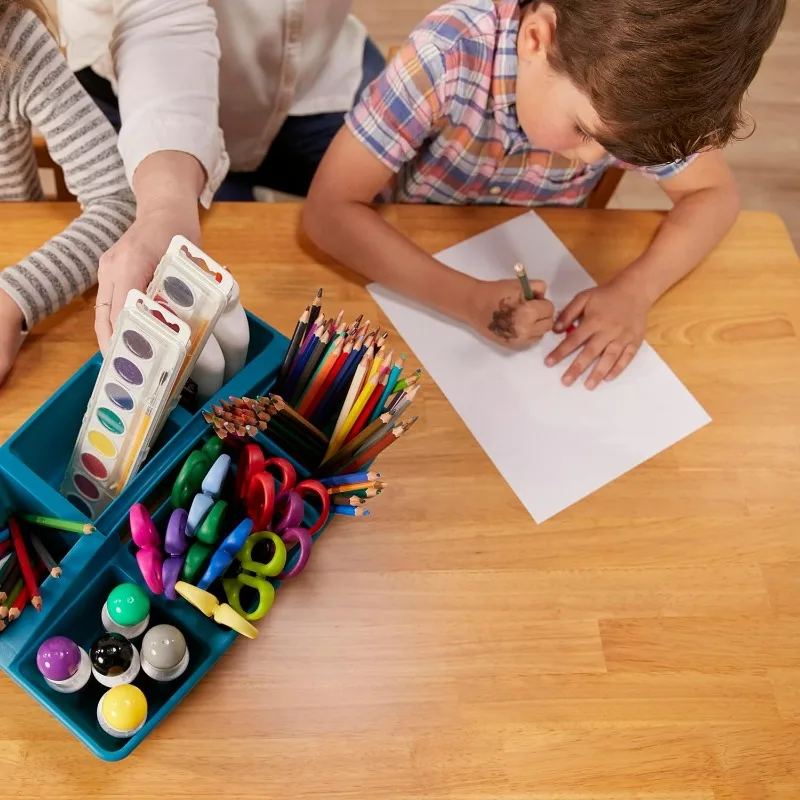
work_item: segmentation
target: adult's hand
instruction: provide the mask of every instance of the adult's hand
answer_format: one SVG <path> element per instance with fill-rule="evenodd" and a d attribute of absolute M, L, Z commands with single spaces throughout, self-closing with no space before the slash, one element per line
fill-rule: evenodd
<path fill-rule="evenodd" d="M 95 330 L 101 351 L 105 352 L 118 316 L 131 289 L 145 291 L 153 276 L 156 267 L 174 235 L 182 234 L 195 243 L 200 244 L 199 213 L 197 199 L 205 180 L 205 174 L 199 162 L 190 155 L 175 151 L 164 151 L 152 154 L 141 163 L 134 175 L 133 183 L 137 201 L 137 218 L 126 233 L 101 259 L 99 265 L 95 323 Z"/>

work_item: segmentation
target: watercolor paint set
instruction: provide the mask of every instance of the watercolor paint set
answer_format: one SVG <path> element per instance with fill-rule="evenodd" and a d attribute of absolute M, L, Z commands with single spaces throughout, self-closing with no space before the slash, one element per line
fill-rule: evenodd
<path fill-rule="evenodd" d="M 11 515 L 40 515 L 95 525 L 96 531 L 89 535 L 33 528 L 61 566 L 61 578 L 48 577 L 38 586 L 44 603 L 40 614 L 30 609 L 0 634 L 0 667 L 102 760 L 115 761 L 128 756 L 189 692 L 239 636 L 182 600 L 169 600 L 163 595 L 150 596 L 150 625 L 171 625 L 182 633 L 191 656 L 181 676 L 166 683 L 153 680 L 143 669 L 133 684 L 147 697 L 147 719 L 131 738 L 110 735 L 98 722 L 98 705 L 107 689 L 95 680 L 74 694 L 62 694 L 47 683 L 36 657 L 41 644 L 52 637 L 66 637 L 87 653 L 104 632 L 100 611 L 110 592 L 121 584 L 135 584 L 146 590 L 130 534 L 128 511 L 137 502 L 145 505 L 159 530 L 166 530 L 172 511 L 169 494 L 190 454 L 218 438 L 203 419 L 212 402 L 195 415 L 178 405 L 169 414 L 147 460 L 137 474 L 113 498 L 111 487 L 139 443 L 126 432 L 138 429 L 152 393 L 154 378 L 168 349 L 161 334 L 166 325 L 153 317 L 152 305 L 127 311 L 111 350 L 127 364 L 93 357 L 0 448 L 0 529 Z M 244 366 L 221 390 L 218 397 L 267 394 L 273 386 L 289 340 L 260 320 L 248 313 L 250 344 Z M 75 452 L 80 465 L 75 475 L 84 475 L 102 495 L 91 501 L 89 484 L 72 481 L 69 499 L 60 492 L 63 476 L 74 460 Z M 265 454 L 292 462 L 299 480 L 309 478 L 308 471 L 267 436 L 259 443 Z M 310 529 L 320 516 L 315 504 L 304 502 L 303 524 Z M 104 442 L 100 451 L 91 444 L 90 433 L 102 433 L 114 446 L 115 456 Z M 93 505 L 111 498 L 94 520 Z M 125 322 L 136 317 L 138 327 L 125 328 Z M 185 337 L 185 321 L 173 335 Z M 175 326 L 175 319 L 164 309 L 164 319 Z M 123 335 L 133 329 L 142 339 Z M 170 350 L 173 364 L 180 347 Z"/>
<path fill-rule="evenodd" d="M 174 388 L 186 358 L 190 341 L 190 327 L 143 293 L 132 290 L 121 312 L 93 393 L 89 401 L 83 424 L 61 490 L 65 497 L 89 519 L 95 520 L 123 489 L 147 456 L 160 422 L 174 393 Z"/>

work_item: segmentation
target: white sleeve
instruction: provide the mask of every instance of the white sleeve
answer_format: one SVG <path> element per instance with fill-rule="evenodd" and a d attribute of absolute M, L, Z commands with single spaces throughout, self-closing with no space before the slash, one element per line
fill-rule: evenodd
<path fill-rule="evenodd" d="M 114 0 L 115 25 L 111 48 L 122 120 L 119 145 L 128 178 L 131 183 L 136 168 L 151 153 L 168 150 L 176 150 L 194 155 L 205 169 L 207 181 L 200 199 L 206 208 L 228 170 L 229 162 L 219 121 L 219 46 L 216 15 L 206 0 Z"/>

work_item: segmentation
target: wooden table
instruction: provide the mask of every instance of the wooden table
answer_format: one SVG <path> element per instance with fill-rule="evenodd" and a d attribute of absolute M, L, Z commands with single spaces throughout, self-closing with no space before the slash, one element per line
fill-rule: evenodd
<path fill-rule="evenodd" d="M 649 340 L 713 416 L 712 424 L 541 526 L 535 525 L 436 387 L 427 382 L 415 431 L 380 460 L 391 485 L 367 522 L 333 525 L 303 577 L 282 591 L 256 642 L 240 642 L 133 757 L 115 766 L 98 762 L 10 680 L 0 680 L 0 795 L 5 798 L 202 798 L 437 798 L 568 800 L 794 800 L 800 796 L 800 314 L 799 264 L 782 223 L 770 214 L 747 213 L 704 267 L 662 301 L 652 315 Z M 204 247 L 236 272 L 247 306 L 288 334 L 300 308 L 324 285 L 326 306 L 387 323 L 359 282 L 304 248 L 294 206 L 219 206 L 206 219 Z M 91 297 L 35 331 L 0 399 L 0 434 L 8 435 L 93 352 Z M 603 280 L 643 249 L 661 219 L 659 213 L 548 211 L 541 214 L 596 279 Z M 516 215 L 511 209 L 387 208 L 388 217 L 433 253 Z M 2 263 L 12 262 L 60 228 L 73 211 L 69 205 L 0 207 Z"/>

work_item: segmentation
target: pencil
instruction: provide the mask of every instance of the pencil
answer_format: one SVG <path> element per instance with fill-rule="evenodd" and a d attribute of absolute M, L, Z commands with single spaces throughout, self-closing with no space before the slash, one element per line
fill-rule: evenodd
<path fill-rule="evenodd" d="M 416 372 L 407 378 L 403 378 L 396 383 L 393 388 L 393 393 L 399 392 L 412 386 L 421 378 L 421 370 L 417 368 Z"/>
<path fill-rule="evenodd" d="M 8 592 L 6 600 L 3 601 L 2 610 L 0 613 L 0 617 L 4 618 L 10 616 L 10 610 L 24 589 L 24 579 L 20 576 L 16 581 L 13 586 Z"/>
<path fill-rule="evenodd" d="M 308 358 L 295 386 L 293 395 L 291 399 L 290 403 L 293 407 L 298 403 L 324 355 L 325 351 L 330 339 L 329 333 L 325 330 L 312 347 Z"/>
<path fill-rule="evenodd" d="M 319 340 L 321 333 L 319 327 L 314 333 L 310 333 L 297 356 L 292 366 L 281 392 L 284 397 L 291 397 L 302 373 L 315 348 Z"/>
<path fill-rule="evenodd" d="M 363 337 L 359 337 L 354 345 L 348 358 L 311 420 L 323 425 L 327 421 L 336 407 L 343 392 L 346 392 L 351 383 L 354 374 L 360 364 L 365 351 Z"/>
<path fill-rule="evenodd" d="M 530 301 L 534 300 L 534 294 L 531 287 L 527 273 L 523 264 L 519 263 L 514 265 L 514 270 L 520 282 L 525 300 Z"/>
<path fill-rule="evenodd" d="M 320 288 L 311 304 L 311 310 L 309 320 L 309 331 L 316 322 L 319 316 L 321 309 L 323 290 L 324 289 Z"/>
<path fill-rule="evenodd" d="M 387 383 L 370 419 L 370 423 L 380 415 L 385 410 L 388 399 L 392 393 L 393 386 L 399 381 L 402 371 L 404 362 L 406 355 L 401 355 L 399 359 L 393 365 L 387 379 Z"/>
<path fill-rule="evenodd" d="M 0 557 L 5 555 L 11 551 L 12 545 L 11 539 L 10 538 L 0 543 Z"/>
<path fill-rule="evenodd" d="M 288 405 L 284 399 L 275 395 L 272 395 L 273 400 L 272 405 L 280 413 L 286 415 L 296 422 L 299 426 L 304 428 L 316 438 L 327 444 L 328 440 L 324 433 L 317 428 L 308 420 Z"/>
<path fill-rule="evenodd" d="M 6 529 L 0 530 L 0 544 L 2 544 L 9 540 L 10 540 L 10 532 L 8 528 L 4 528 Z"/>
<path fill-rule="evenodd" d="M 18 562 L 15 553 L 11 553 L 4 560 L 0 566 L 0 603 L 2 603 L 8 598 L 8 593 L 6 589 L 6 585 L 13 585 L 16 581 L 18 576 L 14 574 L 18 571 Z"/>
<path fill-rule="evenodd" d="M 370 365 L 370 361 L 366 356 L 357 367 L 337 420 L 331 440 L 325 455 L 325 459 L 329 459 L 342 443 L 344 438 L 363 407 L 373 387 L 367 387 L 362 391 L 364 380 Z M 351 414 L 357 402 L 361 404 L 355 414 Z M 363 404 L 361 401 L 363 395 Z"/>
<path fill-rule="evenodd" d="M 28 588 L 24 585 L 20 585 L 19 591 L 14 598 L 9 598 L 9 613 L 8 622 L 11 623 L 19 617 L 29 601 L 33 604 Z M 40 578 L 45 576 L 43 570 L 37 567 L 36 576 Z"/>
<path fill-rule="evenodd" d="M 289 372 L 305 333 L 307 329 L 310 316 L 310 307 L 306 307 L 304 311 L 299 317 L 286 354 L 280 368 L 276 382 L 276 387 L 280 388 L 285 380 Z"/>
<path fill-rule="evenodd" d="M 379 400 L 382 395 L 386 385 L 388 375 L 383 375 L 374 387 L 367 401 L 349 432 L 345 438 L 344 443 L 351 441 L 363 430 L 377 405 Z"/>
<path fill-rule="evenodd" d="M 346 443 L 325 465 L 324 470 L 326 474 L 338 473 L 345 462 L 353 456 L 360 449 L 365 446 L 369 446 L 375 442 L 391 428 L 393 415 L 387 412 L 368 425 L 363 431 L 350 442 Z"/>
<path fill-rule="evenodd" d="M 360 452 L 351 462 L 347 464 L 347 468 L 355 470 L 359 469 L 369 463 L 392 444 L 397 441 L 407 428 L 402 424 L 394 428 L 377 442 L 369 448 Z"/>
<path fill-rule="evenodd" d="M 353 349 L 354 342 L 348 339 L 344 341 L 342 350 L 315 395 L 309 402 L 307 409 L 303 412 L 306 417 L 310 419 L 314 417 L 316 410 L 325 399 L 331 387 L 347 361 Z"/>
<path fill-rule="evenodd" d="M 55 560 L 49 552 L 36 534 L 31 534 L 31 544 L 41 560 L 46 570 L 49 572 L 50 576 L 56 579 L 61 577 L 62 571 Z"/>
<path fill-rule="evenodd" d="M 334 368 L 340 357 L 344 348 L 344 340 L 340 339 L 333 347 L 329 349 L 320 364 L 314 376 L 305 390 L 299 404 L 296 409 L 302 416 L 307 416 L 309 411 L 317 395 L 326 381 L 330 373 Z"/>
<path fill-rule="evenodd" d="M 9 525 L 14 546 L 20 565 L 25 584 L 28 591 L 31 603 L 37 611 L 41 611 L 42 601 L 36 581 L 33 568 L 23 539 L 22 533 L 15 518 L 10 516 L 9 521 Z"/>
<path fill-rule="evenodd" d="M 328 494 L 338 494 L 347 493 L 364 489 L 368 489 L 372 488 L 377 489 L 382 489 L 389 485 L 384 482 L 374 481 L 367 481 L 350 484 L 346 484 L 335 487 L 331 487 L 327 489 Z"/>
<path fill-rule="evenodd" d="M 320 479 L 320 483 L 327 488 L 354 483 L 377 480 L 381 477 L 381 473 L 375 472 L 362 472 L 358 473 L 352 473 L 348 475 L 338 476 Z"/>
<path fill-rule="evenodd" d="M 41 527 L 81 534 L 92 534 L 96 529 L 93 525 L 76 522 L 43 516 L 27 514 L 21 514 L 19 518 L 26 522 L 37 525 Z"/>
<path fill-rule="evenodd" d="M 392 412 L 392 417 L 397 417 L 403 414 L 413 401 L 421 388 L 419 385 L 414 385 L 408 392 L 404 392 L 399 399 L 399 401 Z"/>
<path fill-rule="evenodd" d="M 339 505 L 332 505 L 330 509 L 330 514 L 358 517 L 369 516 L 370 513 L 369 509 L 363 508 L 357 508 Z"/>
<path fill-rule="evenodd" d="M 332 502 L 337 498 L 346 497 L 364 499 L 371 499 L 381 494 L 384 489 L 371 488 L 367 489 L 363 489 L 346 492 L 337 492 L 330 496 Z"/>
<path fill-rule="evenodd" d="M 366 504 L 366 500 L 355 496 L 343 496 L 335 496 L 331 498 L 332 505 L 339 506 L 347 506 L 358 507 Z"/>

